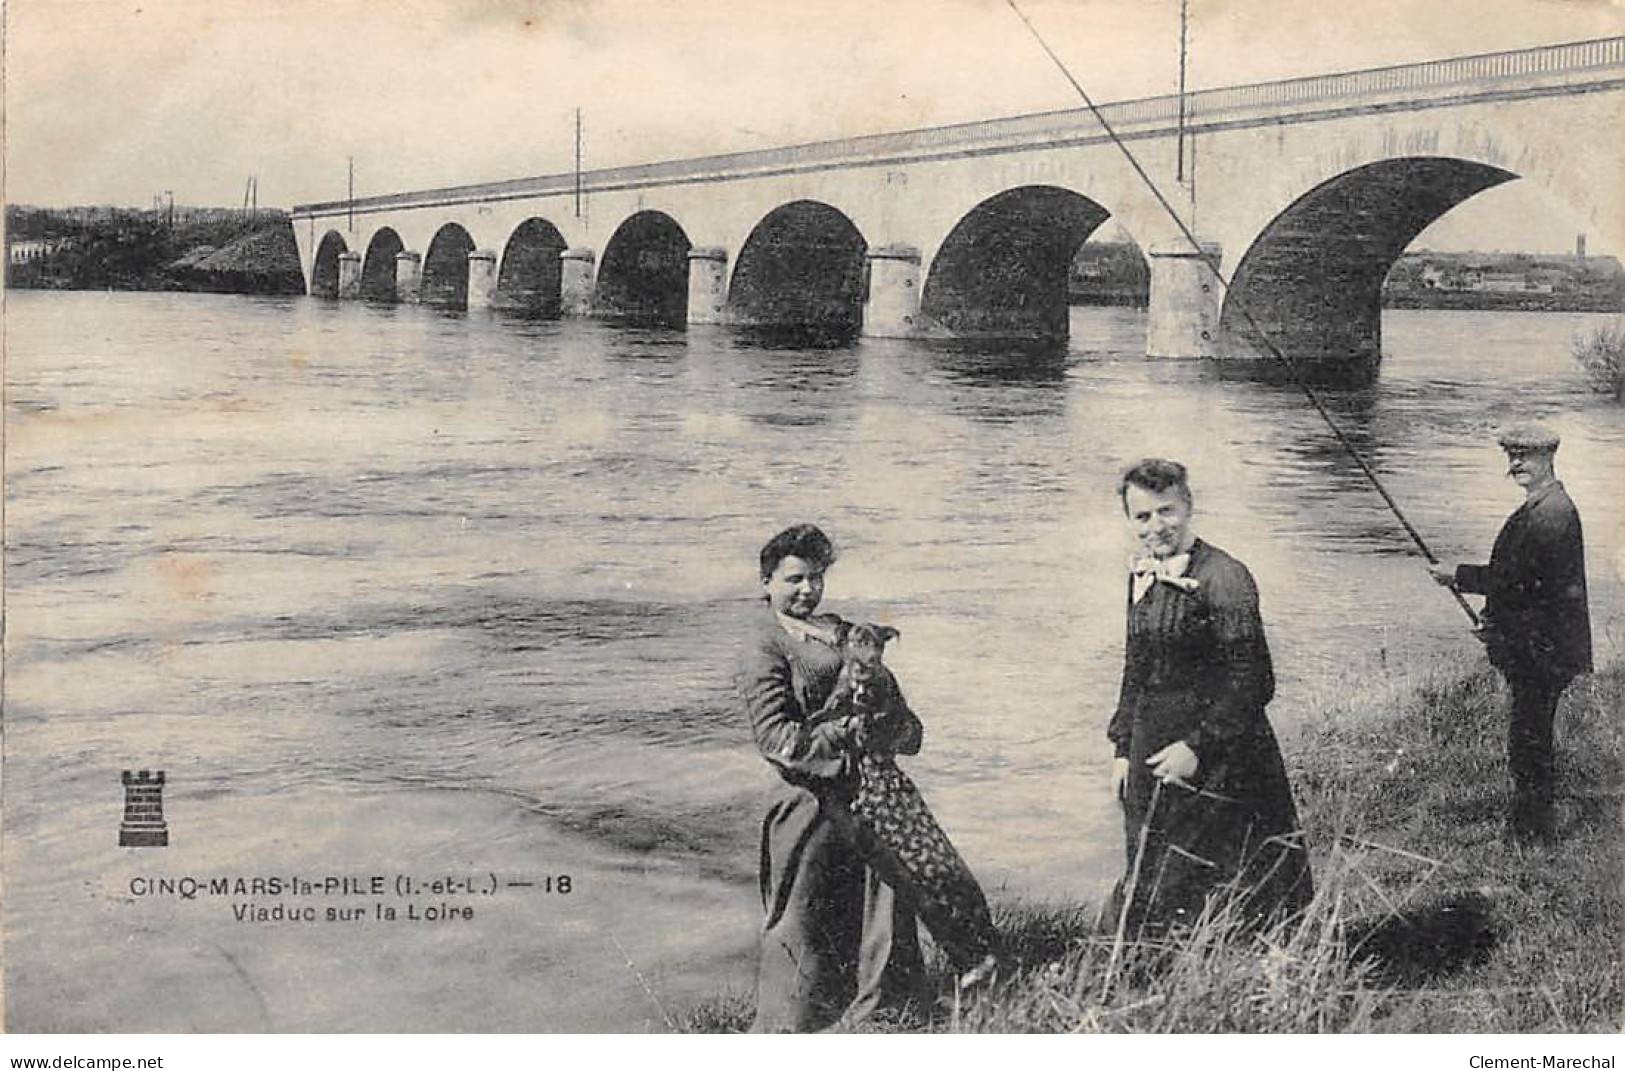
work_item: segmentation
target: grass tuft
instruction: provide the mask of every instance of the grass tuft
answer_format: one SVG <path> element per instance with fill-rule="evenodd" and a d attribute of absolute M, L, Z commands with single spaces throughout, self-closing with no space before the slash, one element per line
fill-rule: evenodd
<path fill-rule="evenodd" d="M 1585 373 L 1588 382 L 1596 393 L 1612 394 L 1616 401 L 1625 400 L 1625 318 L 1617 318 L 1611 322 L 1575 338 L 1572 349 L 1573 355 Z"/>

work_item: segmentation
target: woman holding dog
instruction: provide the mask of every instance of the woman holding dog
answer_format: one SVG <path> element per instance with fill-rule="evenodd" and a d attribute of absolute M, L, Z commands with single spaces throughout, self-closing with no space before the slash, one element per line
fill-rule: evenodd
<path fill-rule="evenodd" d="M 1120 701 L 1107 730 L 1115 751 L 1111 784 L 1125 812 L 1126 869 L 1109 906 L 1108 924 L 1134 934 L 1194 921 L 1215 892 L 1235 889 L 1243 923 L 1260 920 L 1277 910 L 1297 910 L 1309 901 L 1312 881 L 1280 749 L 1264 712 L 1275 686 L 1254 580 L 1243 563 L 1196 537 L 1191 525 L 1193 502 L 1185 466 L 1163 459 L 1145 459 L 1125 471 L 1118 489 L 1125 514 L 1140 546 L 1128 576 L 1127 635 Z"/>
<path fill-rule="evenodd" d="M 810 1031 L 830 1026 L 844 1015 L 857 1022 L 884 1005 L 903 1005 L 924 999 L 925 981 L 915 916 L 861 856 L 849 822 L 838 821 L 840 800 L 854 792 L 854 728 L 848 720 L 815 720 L 836 686 L 843 664 L 836 637 L 839 618 L 815 614 L 835 552 L 829 538 L 814 525 L 797 525 L 780 532 L 760 550 L 759 565 L 766 607 L 745 649 L 736 682 L 758 749 L 784 782 L 762 825 L 760 882 L 765 914 L 753 1031 Z M 918 752 L 923 728 L 888 675 L 890 702 L 868 730 L 866 744 L 906 755 Z"/>

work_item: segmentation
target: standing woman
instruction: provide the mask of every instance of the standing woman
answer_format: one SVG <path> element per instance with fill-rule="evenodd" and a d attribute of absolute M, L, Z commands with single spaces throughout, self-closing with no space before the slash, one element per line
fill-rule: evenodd
<path fill-rule="evenodd" d="M 883 1004 L 923 1000 L 925 980 L 914 915 L 863 861 L 848 823 L 828 811 L 857 787 L 849 721 L 811 722 L 836 686 L 843 662 L 837 647 L 838 617 L 815 614 L 835 552 L 829 538 L 816 526 L 800 523 L 777 534 L 759 552 L 760 577 L 767 603 L 744 650 L 736 684 L 759 751 L 784 782 L 762 823 L 760 886 L 765 914 L 753 1032 L 821 1030 L 846 1015 L 859 1022 Z M 919 750 L 922 728 L 892 680 L 889 707 L 868 729 L 870 746 L 910 755 Z"/>
<path fill-rule="evenodd" d="M 1163 459 L 1145 459 L 1124 472 L 1118 492 L 1142 553 L 1130 563 L 1125 659 L 1120 700 L 1107 732 L 1116 750 L 1111 784 L 1123 807 L 1128 867 L 1111 900 L 1111 922 L 1116 925 L 1126 902 L 1129 933 L 1154 932 L 1197 919 L 1209 895 L 1230 884 L 1242 893 L 1241 909 L 1248 922 L 1306 905 L 1311 893 L 1309 866 L 1279 747 L 1264 712 L 1275 686 L 1254 580 L 1244 564 L 1195 536 L 1191 528 L 1193 502 L 1184 465 Z"/>

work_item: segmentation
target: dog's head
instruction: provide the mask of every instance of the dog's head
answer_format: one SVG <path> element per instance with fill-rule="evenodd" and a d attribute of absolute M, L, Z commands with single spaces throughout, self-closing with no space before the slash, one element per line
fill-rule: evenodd
<path fill-rule="evenodd" d="M 898 630 L 889 626 L 865 623 L 846 625 L 840 634 L 840 648 L 854 699 L 860 703 L 876 698 L 884 678 L 883 657 L 885 645 L 900 635 Z"/>

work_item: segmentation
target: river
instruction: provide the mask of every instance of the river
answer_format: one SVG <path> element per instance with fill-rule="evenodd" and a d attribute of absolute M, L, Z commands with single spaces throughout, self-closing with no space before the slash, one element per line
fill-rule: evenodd
<path fill-rule="evenodd" d="M 974 355 L 916 343 L 870 340 L 835 349 L 774 348 L 722 329 L 662 330 L 293 299 L 190 295 L 14 292 L 7 296 L 5 883 L 8 1028 L 15 1030 L 661 1030 L 675 1009 L 713 992 L 749 993 L 756 923 L 756 822 L 772 785 L 732 698 L 729 676 L 741 627 L 756 612 L 755 551 L 783 524 L 817 520 L 840 545 L 825 606 L 902 630 L 888 657 L 928 733 L 909 769 L 992 896 L 1098 899 L 1120 862 L 1103 731 L 1117 692 L 1127 536 L 1114 493 L 1120 468 L 1147 453 L 1190 463 L 1201 535 L 1247 562 L 1258 578 L 1280 684 L 1270 715 L 1288 742 L 1308 711 L 1329 697 L 1479 655 L 1456 606 L 1429 580 L 1400 529 L 1294 387 L 1220 375 L 1208 363 L 1143 361 L 1143 313 L 1077 308 L 1065 354 Z M 1386 360 L 1374 385 L 1328 391 L 1328 405 L 1442 556 L 1481 558 L 1519 496 L 1490 431 L 1510 418 L 1541 417 L 1564 434 L 1557 467 L 1585 518 L 1599 659 L 1619 656 L 1625 409 L 1586 391 L 1568 344 L 1596 315 L 1392 311 L 1384 315 Z M 414 900 L 474 908 L 472 921 L 238 922 L 235 907 L 293 902 L 283 893 L 157 894 L 158 878 L 421 877 L 490 875 L 494 889 Z M 123 769 L 165 769 L 169 848 L 116 848 Z"/>

